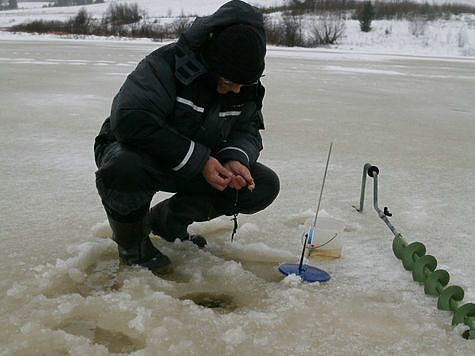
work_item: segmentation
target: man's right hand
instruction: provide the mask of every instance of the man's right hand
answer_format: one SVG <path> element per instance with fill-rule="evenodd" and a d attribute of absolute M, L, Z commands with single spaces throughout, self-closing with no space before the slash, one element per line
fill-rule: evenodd
<path fill-rule="evenodd" d="M 209 156 L 208 160 L 202 170 L 202 173 L 205 179 L 211 186 L 220 191 L 223 191 L 230 183 L 233 176 L 233 173 L 223 167 L 219 161 L 213 157 Z"/>

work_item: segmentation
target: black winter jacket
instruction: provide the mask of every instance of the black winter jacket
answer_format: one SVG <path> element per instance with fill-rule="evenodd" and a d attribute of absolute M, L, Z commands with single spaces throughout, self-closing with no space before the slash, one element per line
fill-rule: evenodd
<path fill-rule="evenodd" d="M 262 143 L 259 130 L 264 128 L 261 111 L 264 89 L 261 84 L 242 87 L 239 94 L 232 93 L 221 95 L 217 93 L 215 80 L 209 72 L 202 56 L 203 49 L 214 32 L 233 24 L 244 23 L 255 27 L 265 40 L 262 16 L 255 8 L 241 1 L 234 0 L 225 4 L 212 15 L 196 19 L 188 31 L 182 34 L 178 42 L 157 49 L 140 62 L 137 67 L 127 78 L 113 101 L 110 117 L 106 119 L 95 141 L 96 158 L 107 144 L 117 141 L 123 144 L 143 151 L 152 157 L 163 170 L 174 171 L 177 175 L 190 178 L 200 173 L 210 155 L 214 156 L 223 163 L 230 160 L 237 160 L 248 167 L 255 163 L 262 148 Z"/>

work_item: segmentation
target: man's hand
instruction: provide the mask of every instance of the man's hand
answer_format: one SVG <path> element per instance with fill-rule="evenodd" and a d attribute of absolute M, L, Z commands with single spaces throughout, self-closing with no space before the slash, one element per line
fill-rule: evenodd
<path fill-rule="evenodd" d="M 251 191 L 255 188 L 255 184 L 250 172 L 248 168 L 238 161 L 229 161 L 224 164 L 224 168 L 231 172 L 232 172 L 233 176 L 229 184 L 229 187 L 239 190 L 244 187 L 247 186 L 250 191 Z"/>
<path fill-rule="evenodd" d="M 208 160 L 202 170 L 202 173 L 205 179 L 211 186 L 220 191 L 223 191 L 230 183 L 233 177 L 233 173 L 221 165 L 219 161 L 213 157 L 209 156 Z"/>

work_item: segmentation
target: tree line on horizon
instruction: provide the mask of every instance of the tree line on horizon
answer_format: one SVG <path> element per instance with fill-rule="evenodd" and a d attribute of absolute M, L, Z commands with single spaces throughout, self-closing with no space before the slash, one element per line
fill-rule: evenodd
<path fill-rule="evenodd" d="M 440 4 L 431 4 L 427 1 L 423 3 L 412 0 L 375 0 L 370 2 L 373 7 L 375 19 L 399 19 L 408 18 L 416 16 L 424 16 L 430 19 L 440 18 L 449 15 L 458 15 L 464 13 L 475 13 L 475 6 L 467 4 L 452 2 L 452 1 Z M 274 6 L 265 6 L 261 7 L 262 13 L 289 12 L 294 15 L 326 13 L 331 13 L 341 16 L 351 16 L 354 18 L 355 14 L 359 13 L 368 1 L 354 0 L 288 0 L 282 5 Z"/>
<path fill-rule="evenodd" d="M 43 6 L 45 7 L 58 7 L 77 6 L 82 6 L 94 4 L 104 3 L 104 0 L 53 0 L 55 1 L 49 2 L 48 5 Z"/>
<path fill-rule="evenodd" d="M 11 10 L 18 9 L 18 4 L 17 0 L 0 0 L 0 10 Z"/>
<path fill-rule="evenodd" d="M 381 11 L 382 1 L 333 0 L 291 0 L 279 7 L 261 7 L 264 16 L 268 42 L 270 44 L 287 46 L 314 47 L 336 43 L 344 35 L 346 27 L 346 20 L 354 19 L 359 21 L 361 31 L 368 32 L 372 29 L 372 21 L 377 18 L 383 16 Z M 88 12 L 86 7 L 81 8 L 77 14 L 66 21 L 52 21 L 36 20 L 28 23 L 11 26 L 8 30 L 12 32 L 25 32 L 78 35 L 117 36 L 140 38 L 151 38 L 155 40 L 171 39 L 176 38 L 189 27 L 196 16 L 192 15 L 187 16 L 183 14 L 170 23 L 162 24 L 157 18 L 153 19 L 148 18 L 145 10 L 139 7 L 137 3 L 123 2 L 111 2 L 100 19 L 95 18 Z M 420 35 L 427 21 L 431 20 L 435 16 L 447 16 L 440 5 L 430 5 L 426 4 L 422 7 L 413 2 L 406 0 L 394 0 L 384 3 L 391 11 L 385 12 L 384 18 L 401 19 L 405 18 L 410 20 L 416 25 L 410 26 L 411 33 L 416 36 Z M 94 3 L 103 2 L 103 0 L 57 0 L 70 2 L 89 1 Z M 416 11 L 408 11 L 416 4 L 415 10 L 425 9 L 421 15 Z M 467 6 L 471 13 L 475 13 L 475 7 Z M 275 17 L 276 12 L 281 15 Z M 461 9 L 456 7 L 457 11 Z"/>

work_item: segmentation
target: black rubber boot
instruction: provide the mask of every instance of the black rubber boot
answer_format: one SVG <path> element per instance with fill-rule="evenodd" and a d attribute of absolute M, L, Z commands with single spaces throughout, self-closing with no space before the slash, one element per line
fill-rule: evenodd
<path fill-rule="evenodd" d="M 189 240 L 202 249 L 207 243 L 206 239 L 202 236 L 197 234 L 189 234 L 187 230 L 188 226 L 192 223 L 210 220 L 221 215 L 212 206 L 210 197 L 205 195 L 187 195 L 178 193 L 173 196 L 159 203 L 152 208 L 150 212 L 151 224 L 152 232 L 170 242 L 179 239 L 183 241 Z"/>
<path fill-rule="evenodd" d="M 149 238 L 150 229 L 149 218 L 147 215 L 140 220 L 135 222 L 118 222 L 108 215 L 109 223 L 113 233 L 112 239 L 116 242 L 118 246 L 119 256 L 123 262 L 129 265 L 139 265 L 147 268 L 157 274 L 163 274 L 171 271 L 171 262 L 169 258 L 154 247 Z"/>

